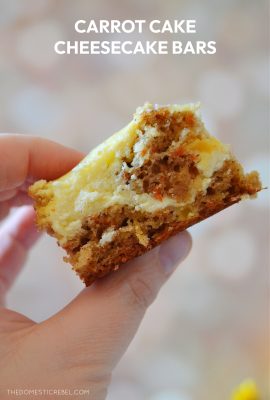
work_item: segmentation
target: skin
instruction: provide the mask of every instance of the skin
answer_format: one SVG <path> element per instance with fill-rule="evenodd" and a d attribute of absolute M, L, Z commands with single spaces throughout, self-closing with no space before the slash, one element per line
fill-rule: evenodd
<path fill-rule="evenodd" d="M 36 323 L 23 315 L 5 308 L 5 296 L 26 260 L 28 252 L 39 236 L 34 223 L 34 211 L 27 193 L 27 189 L 31 183 L 38 179 L 56 179 L 71 169 L 82 159 L 83 154 L 50 141 L 35 137 L 20 135 L 0 135 L 0 217 L 4 220 L 0 228 L 0 399 L 11 398 L 6 389 L 41 389 L 89 389 L 85 396 L 73 394 L 71 398 L 105 399 L 113 369 L 125 352 L 136 332 L 147 309 L 176 267 L 187 255 L 191 247 L 191 238 L 187 232 L 182 232 L 150 252 L 126 264 L 116 272 L 98 281 L 90 287 L 86 288 L 63 309 L 52 317 L 40 323 Z M 10 215 L 10 211 L 13 206 L 19 207 Z M 54 396 L 46 394 L 45 398 Z"/>

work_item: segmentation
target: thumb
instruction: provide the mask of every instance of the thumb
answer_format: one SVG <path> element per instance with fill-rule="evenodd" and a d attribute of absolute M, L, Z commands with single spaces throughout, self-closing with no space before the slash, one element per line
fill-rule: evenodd
<path fill-rule="evenodd" d="M 92 366 L 96 365 L 101 366 L 103 372 L 110 373 L 115 364 L 119 361 L 134 336 L 147 309 L 155 298 L 159 290 L 179 263 L 186 257 L 191 247 L 191 238 L 188 232 L 183 232 L 171 238 L 162 245 L 122 266 L 118 271 L 98 281 L 90 287 L 85 289 L 65 308 L 46 322 L 49 323 L 58 324 L 58 329 L 55 329 L 61 337 L 64 329 L 65 342 L 63 345 L 69 350 L 69 357 L 79 364 Z"/>

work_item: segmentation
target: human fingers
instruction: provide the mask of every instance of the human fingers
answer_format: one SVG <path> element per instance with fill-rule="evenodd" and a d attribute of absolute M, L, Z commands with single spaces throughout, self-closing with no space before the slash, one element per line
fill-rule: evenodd
<path fill-rule="evenodd" d="M 153 250 L 121 267 L 118 271 L 102 279 L 90 287 L 83 290 L 68 306 L 53 317 L 45 322 L 46 326 L 50 325 L 55 333 L 55 339 L 60 341 L 60 337 L 63 333 L 66 340 L 62 342 L 63 352 L 68 354 L 70 362 L 86 366 L 85 371 L 94 365 L 101 369 L 100 374 L 104 373 L 104 367 L 108 374 L 119 360 L 134 336 L 147 309 L 155 298 L 158 292 L 179 263 L 186 257 L 191 247 L 191 236 L 186 232 L 182 232 L 165 242 L 158 248 Z"/>
<path fill-rule="evenodd" d="M 24 184 L 27 179 L 31 181 L 38 179 L 52 180 L 64 174 L 74 167 L 84 156 L 81 152 L 71 149 L 49 140 L 37 137 L 18 134 L 0 134 L 0 155 L 1 159 L 0 178 L 0 192 L 14 189 Z"/>

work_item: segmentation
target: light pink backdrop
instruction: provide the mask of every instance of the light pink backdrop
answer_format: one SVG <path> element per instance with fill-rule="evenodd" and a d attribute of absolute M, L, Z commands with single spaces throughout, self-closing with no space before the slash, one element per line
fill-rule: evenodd
<path fill-rule="evenodd" d="M 149 0 L 112 1 L 62 0 L 0 0 L 0 131 L 36 134 L 87 151 L 127 123 L 136 107 L 147 101 L 158 103 L 180 103 L 200 100 L 205 121 L 211 132 L 232 146 L 233 150 L 248 170 L 255 168 L 260 171 L 264 185 L 268 185 L 269 89 L 267 47 L 267 1 L 237 0 L 211 1 Z M 267 399 L 268 349 L 269 276 L 267 271 L 269 238 L 268 211 L 269 190 L 261 193 L 257 201 L 248 201 L 233 207 L 190 229 L 194 238 L 193 253 L 162 291 L 158 299 L 148 312 L 137 336 L 116 371 L 108 400 L 218 400 L 227 399 L 233 387 L 246 377 L 254 378 Z M 217 53 L 213 56 L 59 56 L 53 52 L 53 43 L 58 40 L 89 39 L 75 35 L 73 25 L 76 20 L 93 18 L 150 19 L 197 19 L 198 35 L 191 36 L 193 40 L 217 40 Z M 9 295 L 9 306 L 39 321 L 53 314 L 75 296 L 83 286 L 62 260 L 63 253 L 52 239 L 45 235 L 32 252 L 25 268 Z M 131 34 L 131 40 L 147 39 L 147 34 L 140 37 Z M 187 40 L 184 35 L 179 40 Z"/>

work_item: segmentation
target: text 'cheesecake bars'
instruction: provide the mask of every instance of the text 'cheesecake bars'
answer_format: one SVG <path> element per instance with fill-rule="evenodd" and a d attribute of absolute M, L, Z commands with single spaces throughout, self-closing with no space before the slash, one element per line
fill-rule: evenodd
<path fill-rule="evenodd" d="M 147 104 L 137 110 L 131 123 L 93 150 L 71 172 L 56 180 L 48 182 L 44 180 L 38 181 L 31 186 L 29 192 L 35 201 L 38 226 L 57 238 L 58 242 L 67 252 L 66 260 L 72 264 L 73 268 L 86 285 L 114 270 L 127 261 L 146 252 L 171 236 L 245 198 L 252 197 L 262 188 L 257 171 L 245 174 L 242 167 L 232 154 L 228 146 L 209 135 L 199 115 L 199 105 L 183 105 L 159 106 Z"/>

